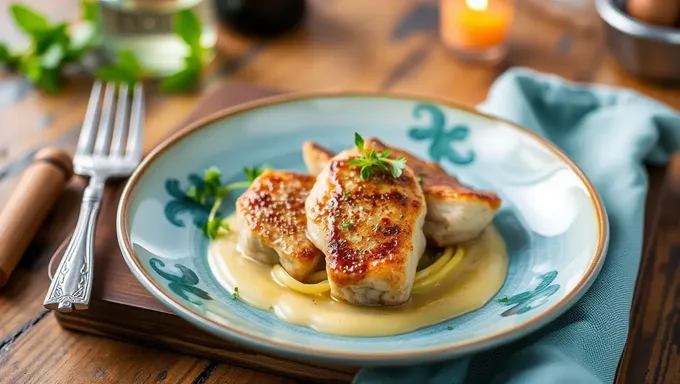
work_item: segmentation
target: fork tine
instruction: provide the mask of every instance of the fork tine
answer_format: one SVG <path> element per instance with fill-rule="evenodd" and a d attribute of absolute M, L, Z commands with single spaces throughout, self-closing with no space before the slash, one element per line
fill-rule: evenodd
<path fill-rule="evenodd" d="M 85 116 L 78 141 L 76 154 L 83 155 L 91 153 L 94 141 L 95 131 L 94 127 L 99 113 L 99 103 L 101 95 L 101 90 L 102 86 L 100 81 L 98 80 L 94 82 L 88 104 Z"/>
<path fill-rule="evenodd" d="M 141 158 L 142 144 L 142 132 L 144 121 L 144 95 L 143 88 L 141 83 L 137 83 L 135 86 L 131 111 L 127 146 L 126 157 L 130 159 L 137 160 Z"/>
<path fill-rule="evenodd" d="M 110 151 L 110 156 L 122 157 L 124 146 L 127 119 L 128 101 L 128 85 L 125 83 L 119 87 L 118 95 L 117 110 L 116 109 L 114 128 Z"/>
<path fill-rule="evenodd" d="M 109 147 L 110 142 L 111 130 L 112 111 L 114 107 L 114 98 L 116 86 L 114 82 L 109 82 L 106 86 L 102 108 L 101 117 L 99 123 L 96 141 L 95 140 L 94 155 L 96 156 L 105 154 Z"/>

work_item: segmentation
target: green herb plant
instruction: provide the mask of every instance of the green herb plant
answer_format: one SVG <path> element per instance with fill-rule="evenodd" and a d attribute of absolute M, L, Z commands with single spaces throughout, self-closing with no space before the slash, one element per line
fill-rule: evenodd
<path fill-rule="evenodd" d="M 202 27 L 199 19 L 191 10 L 185 9 L 174 14 L 172 22 L 174 32 L 185 44 L 188 52 L 184 59 L 184 68 L 161 79 L 160 87 L 163 92 L 180 92 L 192 90 L 200 83 L 201 74 L 204 66 L 205 49 L 200 44 L 200 39 L 202 32 Z M 132 52 L 126 51 L 120 51 L 117 63 L 100 69 L 96 75 L 99 79 L 121 83 L 126 83 L 130 86 L 150 74 L 142 68 L 139 62 Z"/>
<path fill-rule="evenodd" d="M 0 42 L 0 65 L 12 71 L 17 71 L 42 90 L 53 94 L 58 92 L 63 69 L 66 64 L 78 62 L 89 52 L 100 47 L 101 37 L 98 31 L 98 13 L 94 0 L 85 0 L 80 3 L 83 20 L 77 33 L 69 29 L 68 23 L 62 22 L 53 25 L 45 15 L 23 4 L 16 3 L 10 4 L 10 10 L 15 23 L 21 31 L 29 37 L 30 45 L 26 50 L 19 52 L 12 51 L 6 44 Z M 167 92 L 180 92 L 192 90 L 200 84 L 201 74 L 205 64 L 206 50 L 200 44 L 202 26 L 198 17 L 191 10 L 185 9 L 173 15 L 173 29 L 176 34 L 187 46 L 187 54 L 184 59 L 184 67 L 178 71 L 162 78 L 160 84 L 161 90 Z M 120 50 L 116 63 L 98 69 L 94 75 L 101 80 L 132 85 L 154 73 L 145 70 L 132 52 L 125 50 Z"/>
<path fill-rule="evenodd" d="M 381 153 L 377 153 L 374 147 L 370 152 L 366 150 L 362 136 L 355 132 L 355 144 L 363 156 L 364 157 L 352 159 L 347 165 L 361 167 L 360 175 L 362 179 L 366 180 L 375 174 L 375 170 L 377 170 L 390 173 L 392 177 L 397 178 L 401 176 L 407 161 L 406 157 L 400 157 L 396 159 L 391 159 L 388 157 L 392 152 L 388 149 L 387 149 Z"/>
<path fill-rule="evenodd" d="M 181 92 L 193 89 L 199 84 L 206 54 L 206 50 L 200 45 L 200 38 L 202 34 L 202 27 L 199 18 L 192 11 L 184 9 L 173 16 L 173 30 L 183 41 L 187 47 L 187 54 L 184 58 L 184 67 L 178 71 L 162 79 L 160 86 L 162 91 L 169 92 Z"/>
<path fill-rule="evenodd" d="M 221 180 L 222 176 L 221 171 L 215 167 L 211 167 L 204 171 L 203 185 L 190 187 L 186 193 L 187 198 L 200 205 L 204 205 L 212 203 L 208 218 L 202 229 L 203 233 L 210 239 L 214 239 L 222 235 L 227 234 L 230 230 L 229 226 L 225 219 L 218 216 L 219 210 L 224 200 L 231 192 L 235 190 L 248 188 L 257 177 L 265 170 L 269 168 L 267 164 L 261 167 L 245 168 L 244 173 L 248 181 L 236 182 L 223 185 Z"/>
<path fill-rule="evenodd" d="M 0 43 L 0 64 L 10 70 L 17 71 L 38 87 L 48 93 L 53 94 L 58 92 L 63 67 L 67 64 L 77 62 L 96 44 L 98 37 L 96 33 L 96 14 L 93 10 L 94 4 L 89 1 L 81 2 L 84 21 L 82 30 L 80 34 L 75 34 L 68 28 L 68 24 L 64 22 L 54 24 L 49 21 L 47 17 L 23 4 L 17 3 L 10 4 L 10 12 L 16 25 L 29 39 L 29 44 L 27 48 L 21 51 L 13 51 L 5 43 Z"/>

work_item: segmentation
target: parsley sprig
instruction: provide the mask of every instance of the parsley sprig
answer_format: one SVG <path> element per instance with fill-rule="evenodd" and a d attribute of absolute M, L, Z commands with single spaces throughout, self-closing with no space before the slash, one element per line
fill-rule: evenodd
<path fill-rule="evenodd" d="M 374 147 L 371 151 L 367 151 L 364 145 L 364 140 L 362 136 L 355 132 L 355 144 L 364 157 L 362 158 L 356 158 L 350 161 L 347 165 L 354 166 L 360 166 L 361 168 L 360 174 L 362 179 L 366 180 L 375 174 L 376 167 L 379 171 L 388 172 L 395 178 L 400 177 L 406 165 L 407 158 L 403 156 L 396 159 L 391 159 L 388 157 L 392 152 L 388 149 L 387 149 L 381 153 L 377 153 Z"/>
<path fill-rule="evenodd" d="M 224 185 L 221 184 L 222 173 L 217 167 L 211 167 L 204 171 L 203 184 L 200 186 L 193 186 L 188 189 L 186 193 L 186 197 L 200 205 L 212 204 L 208 219 L 202 228 L 203 233 L 210 239 L 214 239 L 221 235 L 228 233 L 230 230 L 229 226 L 225 219 L 218 217 L 219 210 L 224 200 L 231 192 L 235 190 L 248 188 L 255 179 L 265 170 L 270 167 L 266 164 L 261 167 L 244 168 L 244 174 L 246 175 L 247 181 L 236 182 Z"/>

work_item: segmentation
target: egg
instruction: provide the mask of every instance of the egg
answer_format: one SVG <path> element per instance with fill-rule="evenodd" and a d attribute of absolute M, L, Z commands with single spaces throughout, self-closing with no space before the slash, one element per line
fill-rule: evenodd
<path fill-rule="evenodd" d="M 632 17 L 644 22 L 655 25 L 670 27 L 672 27 L 680 17 L 680 0 L 628 0 L 627 11 Z"/>

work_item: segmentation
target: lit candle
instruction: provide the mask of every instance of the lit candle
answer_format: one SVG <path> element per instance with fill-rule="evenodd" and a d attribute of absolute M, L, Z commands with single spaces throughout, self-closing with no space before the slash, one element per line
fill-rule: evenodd
<path fill-rule="evenodd" d="M 474 56 L 475 52 L 483 58 L 493 51 L 496 57 L 501 52 L 514 16 L 513 0 L 442 0 L 440 10 L 441 14 L 440 27 L 440 33 L 443 43 L 449 47 L 461 53 L 468 53 Z"/>

